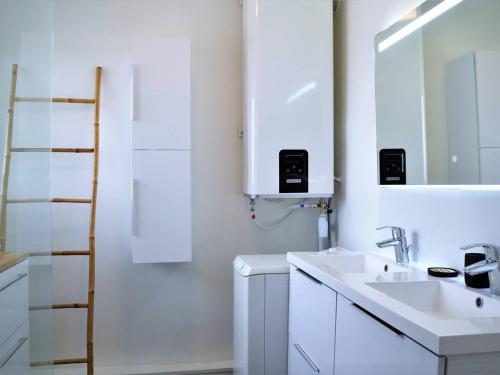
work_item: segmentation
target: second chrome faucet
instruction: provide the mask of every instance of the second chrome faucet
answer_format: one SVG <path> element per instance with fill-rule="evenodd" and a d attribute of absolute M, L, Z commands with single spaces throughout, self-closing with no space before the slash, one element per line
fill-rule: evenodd
<path fill-rule="evenodd" d="M 485 260 L 479 262 L 468 266 L 464 268 L 464 272 L 472 276 L 480 274 L 487 273 L 490 283 L 490 289 L 492 294 L 496 296 L 500 296 L 500 247 L 495 245 L 481 243 L 464 246 L 460 249 L 467 250 L 475 248 L 483 248 L 485 255 Z"/>
<path fill-rule="evenodd" d="M 405 232 L 402 228 L 394 226 L 383 226 L 376 229 L 378 230 L 387 229 L 391 229 L 392 234 L 392 238 L 382 241 L 376 243 L 377 247 L 382 248 L 393 246 L 395 251 L 396 262 L 399 264 L 409 264 L 409 250 L 412 246 L 407 244 Z"/>

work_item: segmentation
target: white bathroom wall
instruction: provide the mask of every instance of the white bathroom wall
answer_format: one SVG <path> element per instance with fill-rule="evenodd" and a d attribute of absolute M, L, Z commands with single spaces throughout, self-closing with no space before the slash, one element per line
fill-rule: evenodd
<path fill-rule="evenodd" d="M 462 267 L 463 255 L 458 246 L 477 241 L 500 243 L 500 190 L 462 189 L 422 189 L 407 187 L 390 189 L 377 187 L 377 158 L 376 151 L 373 36 L 419 5 L 420 1 L 412 0 L 347 0 L 336 19 L 337 45 L 341 52 L 336 65 L 336 91 L 343 94 L 336 96 L 336 174 L 344 180 L 340 188 L 337 202 L 339 210 L 338 227 L 338 237 L 339 245 L 358 250 L 376 250 L 374 242 L 388 234 L 377 234 L 375 229 L 379 224 L 403 226 L 416 246 L 413 256 L 424 264 L 436 264 Z"/>
<path fill-rule="evenodd" d="M 250 223 L 247 200 L 242 196 L 242 144 L 237 132 L 242 125 L 242 78 L 241 9 L 237 0 L 56 0 L 54 91 L 55 96 L 92 96 L 93 67 L 98 64 L 103 66 L 101 137 L 101 165 L 97 207 L 95 349 L 97 367 L 108 367 L 100 373 L 115 373 L 109 367 L 134 368 L 137 374 L 148 368 L 165 371 L 170 363 L 194 363 L 232 360 L 232 261 L 238 253 L 272 253 L 316 248 L 316 212 L 299 212 L 284 226 L 274 232 L 261 232 Z M 192 146 L 193 262 L 185 264 L 153 265 L 132 264 L 131 250 L 130 189 L 130 87 L 126 54 L 128 41 L 132 37 L 161 36 L 190 38 L 192 42 Z M 53 194 L 65 196 L 88 196 L 90 187 L 90 158 L 82 155 L 54 158 Z M 88 146 L 91 142 L 91 108 L 59 107 L 54 110 L 54 146 Z M 53 240 L 55 248 L 87 248 L 88 208 L 56 206 L 53 213 L 54 227 Z M 54 261 L 54 299 L 56 303 L 85 299 L 86 259 L 61 259 Z M 77 312 L 56 312 L 55 329 L 56 357 L 80 357 L 84 352 L 84 314 Z M 258 201 L 257 212 L 263 222 L 283 215 L 289 202 L 275 203 Z M 203 363 L 199 368 L 211 366 Z"/>

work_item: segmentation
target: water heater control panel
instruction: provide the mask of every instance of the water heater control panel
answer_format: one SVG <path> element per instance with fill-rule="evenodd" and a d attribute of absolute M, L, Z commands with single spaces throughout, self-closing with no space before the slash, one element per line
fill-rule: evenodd
<path fill-rule="evenodd" d="M 281 150 L 279 154 L 279 193 L 308 193 L 308 154 L 307 150 Z"/>

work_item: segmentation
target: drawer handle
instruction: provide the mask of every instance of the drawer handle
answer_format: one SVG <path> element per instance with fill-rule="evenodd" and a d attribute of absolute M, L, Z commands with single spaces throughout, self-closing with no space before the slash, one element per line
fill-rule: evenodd
<path fill-rule="evenodd" d="M 300 346 L 299 344 L 295 343 L 294 346 L 295 348 L 299 353 L 312 369 L 314 371 L 318 373 L 320 372 L 320 370 L 305 352 Z"/>
<path fill-rule="evenodd" d="M 9 361 L 23 345 L 24 343 L 28 341 L 28 338 L 26 337 L 21 337 L 17 342 L 15 346 L 9 354 L 7 354 L 1 362 L 0 365 L 0 369 L 5 367 L 5 366 Z"/>
<path fill-rule="evenodd" d="M 377 322 L 393 334 L 397 336 L 401 336 L 404 334 L 403 333 L 394 327 L 384 321 L 355 303 L 351 303 L 351 306 Z"/>
<path fill-rule="evenodd" d="M 27 273 L 21 273 L 13 280 L 5 284 L 4 286 L 0 287 L 0 293 L 4 291 L 6 289 L 22 279 L 28 275 Z"/>
<path fill-rule="evenodd" d="M 321 282 L 309 274 L 302 270 L 297 268 L 297 272 L 298 272 L 313 282 L 317 284 L 322 284 Z"/>

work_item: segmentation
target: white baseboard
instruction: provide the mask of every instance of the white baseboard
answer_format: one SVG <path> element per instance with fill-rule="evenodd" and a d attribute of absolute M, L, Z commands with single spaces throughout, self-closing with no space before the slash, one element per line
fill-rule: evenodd
<path fill-rule="evenodd" d="M 151 375 L 156 374 L 167 375 L 179 375 L 202 374 L 232 372 L 233 366 L 233 361 L 216 361 L 214 362 L 208 362 L 181 364 L 150 365 L 130 366 L 122 366 L 100 367 L 95 367 L 95 375 Z M 56 368 L 55 375 L 86 375 L 86 371 L 85 366 L 75 365 L 70 365 L 66 366 L 57 366 Z"/>

